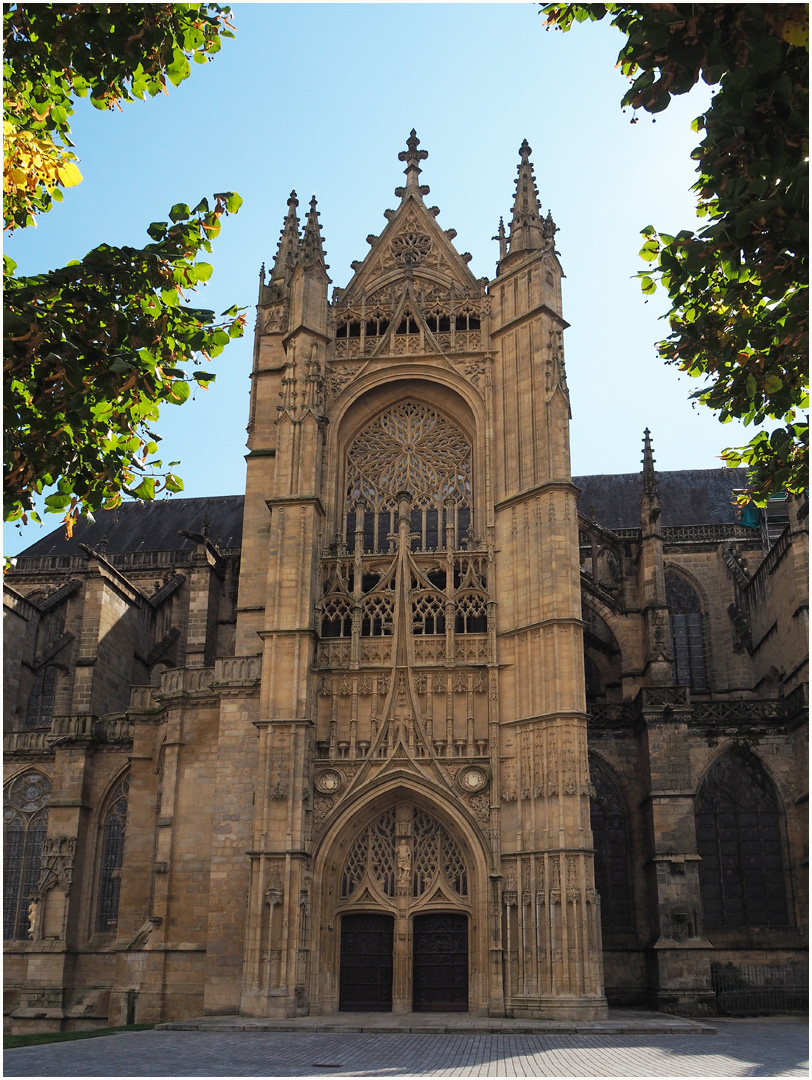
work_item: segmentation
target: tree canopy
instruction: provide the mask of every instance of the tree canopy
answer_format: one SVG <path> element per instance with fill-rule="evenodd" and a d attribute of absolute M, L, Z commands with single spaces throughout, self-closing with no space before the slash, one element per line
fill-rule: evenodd
<path fill-rule="evenodd" d="M 229 341 L 243 333 L 244 316 L 232 307 L 217 319 L 212 311 L 189 305 L 186 293 L 210 278 L 212 266 L 198 256 L 210 252 L 223 216 L 238 211 L 241 199 L 227 191 L 202 200 L 193 208 L 181 202 L 171 208 L 167 222 L 154 222 L 146 229 L 152 242 L 141 248 L 102 245 L 65 267 L 26 277 L 15 277 L 16 263 L 4 257 L 4 520 L 39 520 L 33 509 L 36 497 L 55 484 L 56 490 L 44 497 L 45 510 L 62 514 L 70 531 L 79 514 L 120 504 L 123 494 L 150 500 L 158 490 L 180 491 L 183 482 L 155 456 L 159 437 L 153 429 L 161 405 L 186 402 L 192 386 L 207 387 L 216 376 L 194 366 L 218 355 Z M 4 226 L 8 230 L 27 227 L 62 198 L 62 189 L 82 181 L 70 137 L 75 98 L 86 97 L 100 110 L 160 93 L 188 78 L 192 63 L 206 63 L 233 34 L 228 8 L 215 4 L 11 4 L 4 10 Z"/>
<path fill-rule="evenodd" d="M 721 452 L 728 465 L 749 467 L 749 494 L 758 503 L 782 489 L 797 493 L 808 487 L 808 135 L 808 7 L 804 4 L 543 4 L 546 26 L 568 30 L 575 24 L 609 17 L 625 37 L 617 63 L 631 83 L 620 104 L 655 114 L 667 108 L 673 96 L 688 92 L 700 79 L 716 89 L 706 110 L 692 125 L 702 140 L 691 155 L 697 162 L 697 215 L 705 225 L 671 234 L 646 226 L 641 257 L 651 265 L 639 274 L 645 295 L 663 285 L 671 302 L 668 337 L 656 345 L 663 360 L 704 381 L 693 397 L 717 412 L 722 423 L 736 418 L 760 428 L 748 444 Z"/>

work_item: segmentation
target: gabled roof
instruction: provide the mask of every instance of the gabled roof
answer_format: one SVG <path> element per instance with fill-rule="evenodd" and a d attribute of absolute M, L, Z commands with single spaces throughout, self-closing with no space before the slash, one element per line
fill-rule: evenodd
<path fill-rule="evenodd" d="M 418 150 L 419 141 L 413 129 L 404 152 L 399 153 L 400 160 L 406 162 L 406 186 L 395 188 L 395 194 L 402 198 L 397 210 L 385 212 L 389 222 L 378 237 L 370 236 L 371 248 L 363 261 L 353 263 L 354 274 L 347 286 L 337 294 L 338 303 L 348 304 L 364 295 L 371 295 L 375 290 L 412 275 L 429 278 L 450 288 L 455 284 L 460 292 L 478 295 L 483 287 L 470 270 L 464 257 L 459 254 L 451 241 L 456 231 L 441 229 L 435 219 L 439 209 L 426 207 L 422 197 L 429 192 L 429 187 L 418 183 L 420 168 L 418 162 L 428 156 L 426 151 Z"/>
<path fill-rule="evenodd" d="M 160 500 L 150 503 L 126 503 L 116 510 L 99 512 L 94 523 L 80 522 L 69 541 L 60 526 L 21 552 L 19 557 L 40 557 L 76 554 L 80 543 L 98 549 L 106 537 L 108 554 L 142 551 L 192 550 L 194 542 L 178 534 L 180 529 L 200 532 L 208 515 L 208 536 L 223 549 L 240 547 L 242 538 L 243 495 L 203 498 Z M 732 504 L 732 491 L 746 487 L 746 469 L 708 469 L 657 472 L 662 508 L 662 522 L 664 526 L 732 523 L 737 520 L 737 510 Z M 572 480 L 581 491 L 578 502 L 579 511 L 609 529 L 636 528 L 640 526 L 640 500 L 642 496 L 642 474 L 638 473 L 578 476 Z"/>
<path fill-rule="evenodd" d="M 242 542 L 243 496 L 219 496 L 221 497 L 158 500 L 150 503 L 126 503 L 115 510 L 97 512 L 93 523 L 81 519 L 71 539 L 67 539 L 64 528 L 60 527 L 40 539 L 20 553 L 20 557 L 40 557 L 78 554 L 80 543 L 98 550 L 106 537 L 106 550 L 109 555 L 124 552 L 194 550 L 194 541 L 179 535 L 180 528 L 200 533 L 208 517 L 208 536 L 222 548 L 239 548 Z"/>
<path fill-rule="evenodd" d="M 661 523 L 665 526 L 735 523 L 737 510 L 732 504 L 733 490 L 746 487 L 746 469 L 723 469 L 658 471 L 656 475 L 662 511 Z M 643 475 L 639 472 L 611 475 L 573 476 L 573 483 L 582 490 L 578 500 L 578 511 L 608 529 L 640 528 L 640 503 L 643 492 Z"/>

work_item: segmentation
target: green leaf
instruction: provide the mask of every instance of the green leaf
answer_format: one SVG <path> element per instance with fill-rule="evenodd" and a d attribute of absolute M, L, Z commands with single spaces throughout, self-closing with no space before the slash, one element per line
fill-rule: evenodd
<path fill-rule="evenodd" d="M 190 388 L 187 382 L 180 380 L 176 380 L 172 382 L 165 399 L 169 403 L 177 405 L 183 404 L 190 397 Z"/>
<path fill-rule="evenodd" d="M 177 203 L 171 209 L 169 215 L 171 221 L 175 223 L 186 220 L 190 217 L 190 211 L 188 206 L 183 203 Z"/>
<path fill-rule="evenodd" d="M 144 501 L 150 501 L 154 499 L 155 495 L 155 479 L 151 476 L 146 476 L 136 488 L 132 489 L 130 493 L 137 498 Z"/>

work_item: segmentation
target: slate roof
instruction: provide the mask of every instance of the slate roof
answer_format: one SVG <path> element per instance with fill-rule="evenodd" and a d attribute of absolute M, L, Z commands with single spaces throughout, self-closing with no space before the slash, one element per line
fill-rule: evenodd
<path fill-rule="evenodd" d="M 656 473 L 662 509 L 661 525 L 672 526 L 733 523 L 737 521 L 737 510 L 731 503 L 733 490 L 746 487 L 746 469 L 722 469 L 666 471 Z M 578 500 L 578 509 L 585 516 L 610 529 L 640 528 L 640 502 L 642 494 L 642 474 L 638 473 L 573 477 L 573 483 L 582 490 Z"/>
<path fill-rule="evenodd" d="M 191 550 L 196 545 L 190 540 L 178 535 L 180 529 L 195 532 L 200 532 L 208 514 L 208 535 L 213 542 L 219 542 L 221 548 L 237 548 L 241 546 L 244 497 L 240 496 L 156 500 L 150 503 L 126 503 L 115 510 L 97 512 L 93 523 L 80 520 L 70 541 L 66 538 L 64 527 L 59 527 L 20 553 L 21 557 L 39 557 L 67 555 L 77 553 L 77 544 L 82 543 L 98 549 L 106 536 L 108 555 L 125 552 Z"/>
<path fill-rule="evenodd" d="M 193 542 L 178 535 L 180 529 L 199 532 L 208 513 L 210 538 L 224 548 L 236 548 L 241 545 L 244 496 L 236 496 L 160 500 L 150 503 L 126 503 L 116 510 L 97 512 L 94 523 L 79 522 L 70 541 L 66 538 L 61 526 L 20 553 L 21 558 L 66 555 L 76 552 L 78 542 L 97 549 L 106 536 L 108 553 L 185 550 L 193 548 Z M 722 524 L 736 522 L 736 509 L 731 505 L 732 489 L 746 486 L 746 470 L 714 469 L 658 472 L 657 476 L 662 506 L 662 525 Z M 578 502 L 579 512 L 610 529 L 640 527 L 641 473 L 573 477 L 573 481 L 581 491 Z"/>

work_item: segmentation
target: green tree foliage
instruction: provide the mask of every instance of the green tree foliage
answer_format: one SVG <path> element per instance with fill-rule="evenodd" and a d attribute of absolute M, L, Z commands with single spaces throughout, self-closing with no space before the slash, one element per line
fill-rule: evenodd
<path fill-rule="evenodd" d="M 152 242 L 141 248 L 102 245 L 66 267 L 27 277 L 16 277 L 14 260 L 4 258 L 4 520 L 37 520 L 33 500 L 54 484 L 57 490 L 44 499 L 46 511 L 62 514 L 70 532 L 79 514 L 119 504 L 123 494 L 150 500 L 158 490 L 180 491 L 183 482 L 155 457 L 159 437 L 153 430 L 161 404 L 183 404 L 193 386 L 207 387 L 215 375 L 194 368 L 243 333 L 244 316 L 233 307 L 216 320 L 213 312 L 189 305 L 186 293 L 210 278 L 212 266 L 199 258 L 218 234 L 222 217 L 239 209 L 240 197 L 230 191 L 201 201 L 193 210 L 181 202 L 171 209 L 168 222 L 153 223 L 147 230 Z M 167 91 L 167 81 L 176 86 L 190 74 L 192 63 L 206 63 L 232 33 L 228 9 L 215 4 L 11 4 L 4 9 L 4 228 L 26 227 L 62 197 L 61 188 L 81 182 L 69 138 L 75 98 L 87 96 L 96 108 L 120 108 L 121 103 Z"/>
<path fill-rule="evenodd" d="M 692 396 L 717 412 L 722 423 L 735 417 L 755 426 L 778 420 L 771 434 L 761 428 L 747 445 L 722 451 L 727 464 L 749 466 L 750 495 L 760 503 L 776 490 L 802 491 L 808 484 L 808 143 L 808 7 L 804 4 L 551 4 L 542 5 L 548 26 L 568 30 L 575 23 L 600 20 L 607 16 L 626 38 L 617 62 L 631 83 L 621 105 L 657 114 L 667 107 L 673 95 L 686 93 L 701 79 L 716 90 L 708 107 L 692 126 L 702 139 L 692 155 L 697 162 L 697 215 L 707 224 L 672 236 L 647 226 L 641 255 L 651 266 L 640 274 L 643 292 L 649 295 L 660 283 L 668 292 L 670 335 L 657 346 L 662 358 L 704 382 Z"/>

